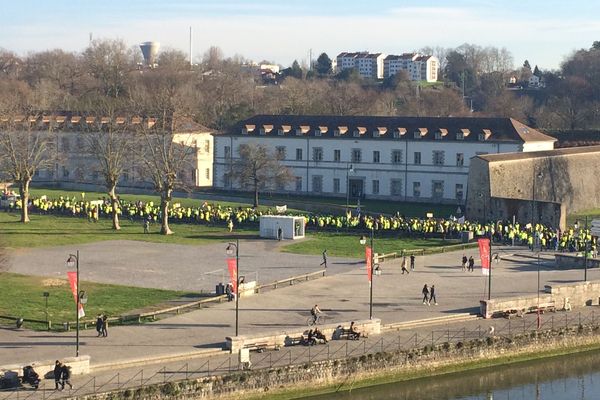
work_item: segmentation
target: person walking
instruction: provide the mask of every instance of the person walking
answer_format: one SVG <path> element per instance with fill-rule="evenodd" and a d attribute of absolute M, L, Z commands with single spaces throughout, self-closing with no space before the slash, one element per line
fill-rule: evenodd
<path fill-rule="evenodd" d="M 467 266 L 468 260 L 466 256 L 466 255 L 463 254 L 462 258 L 461 271 L 464 272 L 467 270 Z"/>
<path fill-rule="evenodd" d="M 410 270 L 413 271 L 415 270 L 415 258 L 414 254 L 411 254 L 410 259 Z"/>
<path fill-rule="evenodd" d="M 278 241 L 281 241 L 283 237 L 283 232 L 281 227 L 278 227 L 277 234 Z"/>
<path fill-rule="evenodd" d="M 55 384 L 55 390 L 59 390 L 59 385 L 61 380 L 62 368 L 61 362 L 58 360 L 56 360 L 55 365 L 53 372 Z"/>
<path fill-rule="evenodd" d="M 96 330 L 98 334 L 97 337 L 103 336 L 102 335 L 102 327 L 103 323 L 102 316 L 100 313 L 97 317 L 96 322 Z"/>
<path fill-rule="evenodd" d="M 429 294 L 430 299 L 430 303 L 432 302 L 435 304 L 433 305 L 438 305 L 435 292 L 435 287 L 433 284 L 430 288 L 430 296 Z"/>
<path fill-rule="evenodd" d="M 65 364 L 62 364 L 61 369 L 61 386 L 63 390 L 65 386 L 65 384 L 69 385 L 70 389 L 73 389 L 73 385 L 71 384 L 70 379 L 71 374 L 70 367 Z"/>
<path fill-rule="evenodd" d="M 401 265 L 401 270 L 403 275 L 406 271 L 406 273 L 409 274 L 409 272 L 407 268 L 406 267 L 407 262 L 406 257 L 403 257 L 403 259 Z"/>
<path fill-rule="evenodd" d="M 327 249 L 324 249 L 323 253 L 322 254 L 322 258 L 323 260 L 320 266 L 324 266 L 324 268 L 327 268 Z"/>
<path fill-rule="evenodd" d="M 429 290 L 427 284 L 425 284 L 422 290 L 423 298 L 423 304 L 425 304 L 429 305 Z"/>
<path fill-rule="evenodd" d="M 471 272 L 475 271 L 474 270 L 474 266 L 475 262 L 473 256 L 470 256 L 468 262 L 468 270 Z"/>
<path fill-rule="evenodd" d="M 103 314 L 102 317 L 102 328 L 101 330 L 103 338 L 108 336 L 107 325 L 108 323 L 106 314 Z"/>
<path fill-rule="evenodd" d="M 148 218 L 144 219 L 143 224 L 144 234 L 148 234 L 149 232 L 149 226 L 150 224 Z"/>

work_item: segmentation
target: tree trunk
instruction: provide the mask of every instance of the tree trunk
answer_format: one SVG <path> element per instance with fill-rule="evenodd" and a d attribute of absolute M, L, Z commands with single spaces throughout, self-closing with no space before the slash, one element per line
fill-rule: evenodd
<path fill-rule="evenodd" d="M 116 185 L 113 184 L 109 189 L 108 194 L 111 200 L 112 212 L 112 221 L 113 229 L 116 230 L 121 230 L 119 222 L 118 212 L 117 207 L 118 209 L 118 200 L 115 192 L 116 190 Z"/>
<path fill-rule="evenodd" d="M 164 189 L 161 193 L 161 229 L 160 233 L 164 235 L 169 235 L 174 233 L 169 227 L 168 220 L 168 210 L 171 198 L 172 189 Z"/>
<path fill-rule="evenodd" d="M 259 204 L 259 195 L 258 184 L 255 180 L 254 185 L 254 208 L 257 208 Z"/>
<path fill-rule="evenodd" d="M 25 223 L 29 223 L 30 221 L 28 213 L 28 208 L 29 194 L 30 196 L 29 189 L 29 185 L 31 181 L 30 179 L 26 179 L 19 182 L 19 190 L 21 201 L 21 222 Z"/>

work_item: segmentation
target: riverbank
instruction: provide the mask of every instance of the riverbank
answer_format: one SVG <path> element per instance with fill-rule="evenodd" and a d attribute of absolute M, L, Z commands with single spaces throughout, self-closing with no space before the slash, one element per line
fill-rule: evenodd
<path fill-rule="evenodd" d="M 88 396 L 85 399 L 126 399 L 130 398 L 151 399 L 201 398 L 290 399 L 400 381 L 508 364 L 522 362 L 545 357 L 553 357 L 578 352 L 600 350 L 600 328 L 597 323 L 579 326 L 529 332 L 507 336 L 492 336 L 456 342 L 449 342 L 406 350 L 373 353 L 354 357 L 238 372 L 217 376 L 158 384 Z"/>

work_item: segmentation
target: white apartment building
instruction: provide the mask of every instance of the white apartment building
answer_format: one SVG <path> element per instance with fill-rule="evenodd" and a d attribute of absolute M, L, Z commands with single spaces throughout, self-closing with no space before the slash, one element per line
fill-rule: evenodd
<path fill-rule="evenodd" d="M 348 52 L 344 52 L 337 55 L 335 64 L 337 72 L 352 68 L 356 69 L 361 77 L 369 79 L 383 79 L 384 75 L 384 69 L 383 60 L 385 59 L 385 55 L 381 53 L 355 52 L 353 53 Z"/>
<path fill-rule="evenodd" d="M 555 140 L 511 118 L 436 118 L 402 117 L 258 115 L 238 123 L 231 131 L 215 135 L 214 172 L 213 187 L 225 190 L 241 190 L 233 174 L 233 166 L 239 156 L 238 149 L 241 144 L 252 143 L 262 144 L 278 154 L 296 178 L 284 187 L 269 188 L 273 192 L 294 194 L 379 199 L 398 201 L 421 201 L 442 203 L 465 204 L 470 159 L 476 155 L 515 152 L 521 152 L 553 149 Z"/>
<path fill-rule="evenodd" d="M 26 119 L 33 125 L 33 129 L 52 136 L 58 153 L 57 161 L 52 169 L 37 170 L 34 182 L 74 186 L 85 184 L 104 186 L 104 181 L 97 160 L 89 150 L 89 142 L 85 137 L 91 132 L 97 132 L 111 128 L 115 132 L 133 137 L 136 130 L 143 129 L 149 133 L 160 129 L 157 118 L 136 116 L 111 118 L 102 116 L 63 114 L 65 115 L 48 115 L 37 117 L 16 116 L 10 120 L 6 118 L 0 119 L 0 129 L 24 129 Z M 193 121 L 178 120 L 171 126 L 173 142 L 190 148 L 189 170 L 178 171 L 178 176 L 183 183 L 191 187 L 212 187 L 213 169 L 213 154 L 214 144 L 212 132 Z M 141 172 L 140 163 L 136 162 L 134 153 L 125 160 L 125 167 L 119 183 L 121 186 L 136 187 L 151 187 L 151 180 Z"/>
<path fill-rule="evenodd" d="M 405 53 L 401 55 L 388 55 L 384 60 L 384 70 L 383 74 L 384 78 L 390 77 L 401 71 L 406 71 L 408 74 L 411 81 L 422 81 L 433 82 L 438 81 L 439 61 L 436 57 L 417 54 L 419 53 Z"/>

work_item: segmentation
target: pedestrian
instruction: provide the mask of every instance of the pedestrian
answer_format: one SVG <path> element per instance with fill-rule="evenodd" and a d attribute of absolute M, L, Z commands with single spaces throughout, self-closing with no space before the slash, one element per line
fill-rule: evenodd
<path fill-rule="evenodd" d="M 401 265 L 401 270 L 403 275 L 406 271 L 406 273 L 409 274 L 409 272 L 407 268 L 406 267 L 407 262 L 405 257 L 404 256 Z"/>
<path fill-rule="evenodd" d="M 322 254 L 322 258 L 323 260 L 320 266 L 324 266 L 324 268 L 327 268 L 327 249 L 324 249 L 323 253 Z"/>
<path fill-rule="evenodd" d="M 461 271 L 464 272 L 465 272 L 467 268 L 467 264 L 468 260 L 465 254 L 463 254 L 462 258 Z"/>
<path fill-rule="evenodd" d="M 234 227 L 234 225 L 232 219 L 229 219 L 227 223 L 228 231 L 231 233 Z"/>
<path fill-rule="evenodd" d="M 283 237 L 283 232 L 281 227 L 278 227 L 277 234 L 278 241 L 281 241 Z"/>
<path fill-rule="evenodd" d="M 148 234 L 149 232 L 149 221 L 148 219 L 144 219 L 143 225 L 144 233 L 144 234 Z"/>
<path fill-rule="evenodd" d="M 438 305 L 436 298 L 435 290 L 435 286 L 433 284 L 430 288 L 430 296 L 429 294 L 430 299 L 430 303 L 432 302 L 435 304 L 433 305 Z"/>
<path fill-rule="evenodd" d="M 108 323 L 106 314 L 103 314 L 102 317 L 102 328 L 101 330 L 103 338 L 108 336 L 107 325 Z"/>
<path fill-rule="evenodd" d="M 234 299 L 233 288 L 232 284 L 231 283 L 227 283 L 225 290 L 229 302 L 230 302 Z"/>
<path fill-rule="evenodd" d="M 473 256 L 470 256 L 468 262 L 468 267 L 469 271 L 473 272 L 474 270 L 474 266 L 475 262 Z"/>
<path fill-rule="evenodd" d="M 55 390 L 58 390 L 61 378 L 62 368 L 61 362 L 58 360 L 56 360 L 55 365 L 53 372 L 55 384 Z"/>
<path fill-rule="evenodd" d="M 100 313 L 97 317 L 96 322 L 96 330 L 98 334 L 97 337 L 100 337 L 102 334 L 102 327 L 103 323 L 102 316 Z"/>
<path fill-rule="evenodd" d="M 414 254 L 411 254 L 410 259 L 410 270 L 413 271 L 415 270 L 415 258 Z"/>
<path fill-rule="evenodd" d="M 65 364 L 62 364 L 61 369 L 61 386 L 63 390 L 65 386 L 65 384 L 69 385 L 70 389 L 73 389 L 73 386 L 70 381 L 71 372 L 70 367 Z"/>
<path fill-rule="evenodd" d="M 422 290 L 423 298 L 423 304 L 425 304 L 429 305 L 429 288 L 428 290 L 427 284 L 425 284 Z"/>

